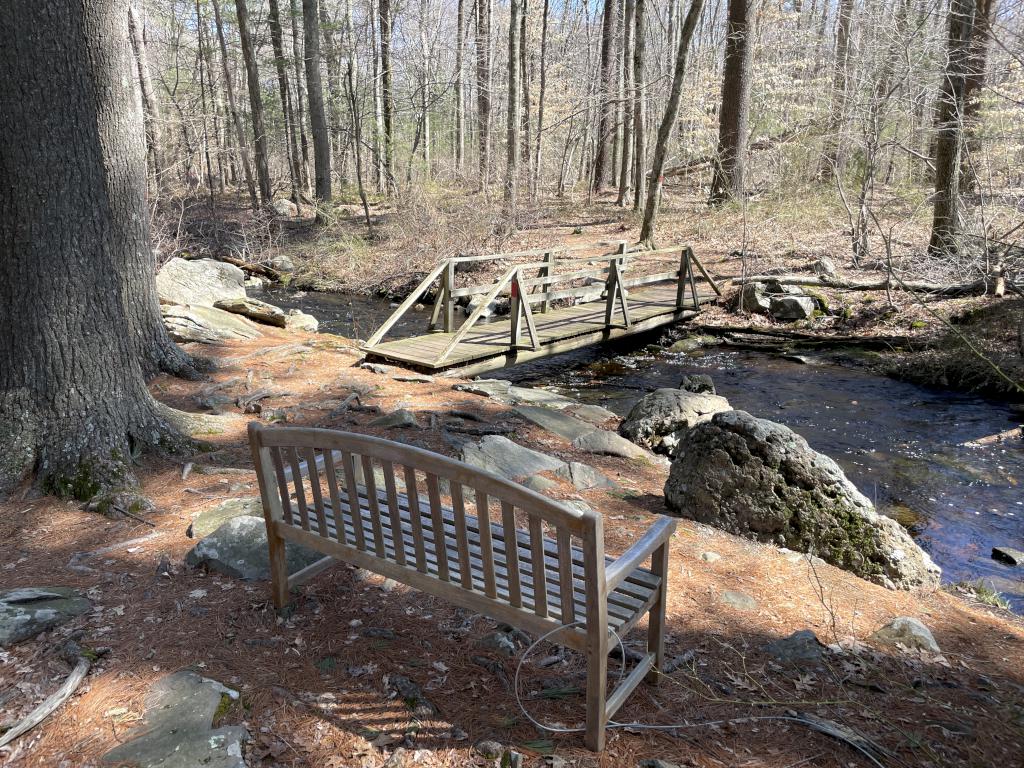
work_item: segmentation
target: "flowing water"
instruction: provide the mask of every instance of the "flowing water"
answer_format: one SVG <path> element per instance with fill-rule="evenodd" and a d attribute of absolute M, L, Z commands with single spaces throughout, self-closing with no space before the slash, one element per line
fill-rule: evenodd
<path fill-rule="evenodd" d="M 676 387 L 684 373 L 708 373 L 733 407 L 788 425 L 819 451 L 835 459 L 861 491 L 885 513 L 901 521 L 942 568 L 944 582 L 984 580 L 1007 597 L 1018 612 L 1024 611 L 1024 567 L 1008 567 L 991 559 L 992 546 L 1024 547 L 1024 445 L 1019 441 L 974 449 L 961 443 L 1007 430 L 1023 420 L 1008 405 L 975 396 L 926 388 L 828 362 L 825 357 L 811 358 L 809 364 L 764 353 L 718 347 L 687 355 L 634 349 L 595 347 L 492 374 L 524 384 L 541 385 L 625 415 L 644 394 L 659 387 Z M 320 318 L 322 331 L 364 338 L 392 312 L 387 302 L 338 294 L 277 294 L 267 299 L 282 306 L 300 308 Z M 421 332 L 428 319 L 426 312 L 411 312 L 393 334 L 398 336 Z"/>

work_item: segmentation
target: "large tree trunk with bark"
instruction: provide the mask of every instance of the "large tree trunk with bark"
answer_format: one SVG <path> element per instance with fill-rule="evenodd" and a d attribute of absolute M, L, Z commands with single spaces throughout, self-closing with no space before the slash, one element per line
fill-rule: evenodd
<path fill-rule="evenodd" d="M 306 89 L 303 83 L 303 79 L 305 72 L 304 58 L 300 44 L 300 37 L 299 30 L 303 15 L 298 9 L 297 0 L 289 0 L 291 21 L 292 59 L 294 66 L 295 103 L 297 111 L 295 118 L 301 150 L 299 161 L 300 179 L 303 193 L 308 195 L 309 187 L 309 149 L 306 132 L 305 105 L 305 97 Z"/>
<path fill-rule="evenodd" d="M 668 145 L 677 118 L 683 82 L 686 70 L 689 45 L 703 6 L 703 0 L 692 0 L 680 33 L 670 94 L 664 115 L 658 131 L 647 190 L 647 197 L 640 237 L 641 242 L 653 245 L 654 230 L 659 207 L 664 168 L 667 155 Z"/>
<path fill-rule="evenodd" d="M 320 201 L 328 201 L 332 198 L 331 179 L 331 159 L 330 144 L 320 71 L 320 38 L 318 0 L 302 0 L 305 43 L 305 67 L 314 151 L 315 183 L 315 196 Z"/>
<path fill-rule="evenodd" d="M 549 0 L 544 0 L 541 23 L 541 43 L 537 121 L 536 137 L 531 182 L 531 197 L 534 201 L 538 198 L 541 172 L 542 146 L 544 125 L 545 99 L 547 84 L 547 61 Z"/>
<path fill-rule="evenodd" d="M 514 227 L 514 219 L 517 201 L 517 180 L 520 145 L 518 135 L 520 119 L 519 114 L 520 103 L 519 88 L 520 65 L 519 58 L 520 53 L 519 36 L 521 32 L 520 13 L 520 0 L 510 0 L 510 15 L 508 47 L 507 96 L 507 116 L 506 145 L 507 155 L 504 196 L 504 201 L 510 229 Z"/>
<path fill-rule="evenodd" d="M 463 167 L 465 148 L 465 104 L 464 79 L 464 66 L 465 4 L 466 0 L 457 0 L 457 15 L 456 30 L 454 88 L 455 92 L 454 141 L 454 158 L 456 171 L 461 171 Z"/>
<path fill-rule="evenodd" d="M 392 27 L 393 21 L 391 0 L 380 0 L 379 6 L 381 81 L 385 176 L 385 184 L 387 189 L 394 191 L 395 177 L 394 138 L 393 115 L 394 111 L 391 58 Z"/>
<path fill-rule="evenodd" d="M 997 0 L 976 0 L 976 7 L 970 42 L 967 74 L 964 86 L 964 130 L 966 138 L 965 151 L 961 161 L 961 186 L 965 192 L 973 190 L 977 187 L 977 171 L 980 160 L 981 141 L 979 136 L 981 96 L 985 85 L 989 45 L 992 37 L 992 24 L 995 18 Z"/>
<path fill-rule="evenodd" d="M 633 107 L 634 101 L 632 71 L 633 38 L 635 9 L 635 0 L 625 0 L 623 23 L 623 42 L 621 63 L 623 104 L 622 143 L 621 163 L 619 171 L 617 205 L 621 206 L 625 205 L 630 186 L 632 165 L 633 143 L 632 131 L 633 127 Z"/>
<path fill-rule="evenodd" d="M 172 368 L 188 361 L 168 338 L 159 316 L 145 200 L 146 166 L 141 113 L 133 82 L 124 75 L 132 69 L 127 3 L 122 0 L 38 0 L 20 3 L 0 30 L 0 104 L 0 127 L 6 140 L 0 146 L 0 167 L 7 192 L 0 199 L 0 495 L 7 495 L 33 471 L 42 488 L 84 499 L 105 488 L 130 481 L 127 460 L 137 447 L 160 445 L 178 438 L 146 388 L 145 376 L 169 363 Z"/>
<path fill-rule="evenodd" d="M 851 63 L 850 59 L 851 37 L 854 8 L 854 0 L 839 0 L 837 28 L 837 37 L 830 112 L 825 132 L 825 145 L 819 172 L 819 179 L 829 179 L 842 174 L 846 163 L 847 149 L 843 136 L 847 119 L 847 105 L 849 100 Z M 823 12 L 822 33 L 828 16 L 827 6 Z"/>
<path fill-rule="evenodd" d="M 750 38 L 750 0 L 729 0 L 723 84 L 719 118 L 719 139 L 709 201 L 714 204 L 741 197 L 744 193 L 744 179 L 750 98 L 752 45 Z"/>
<path fill-rule="evenodd" d="M 970 44 L 975 10 L 975 0 L 951 0 L 949 19 L 945 74 L 941 85 L 936 129 L 935 174 L 935 187 L 932 229 L 928 252 L 936 255 L 954 253 L 958 248 L 962 225 L 962 214 L 960 200 L 960 172 L 963 144 L 963 126 L 965 95 L 965 83 L 969 67 Z"/>
<path fill-rule="evenodd" d="M 479 169 L 482 186 L 486 187 L 490 183 L 491 164 L 490 113 L 491 109 L 490 22 L 491 0 L 475 0 L 475 37 L 477 100 L 477 128 L 479 151 Z"/>
<path fill-rule="evenodd" d="M 272 201 L 273 195 L 269 173 L 267 143 L 264 123 L 262 99 L 260 88 L 258 68 L 249 30 L 248 12 L 245 0 L 235 0 L 240 41 L 247 75 L 247 87 L 250 99 L 254 136 L 255 161 L 261 201 L 265 205 Z"/>
<path fill-rule="evenodd" d="M 600 61 L 600 93 L 601 105 L 596 140 L 593 175 L 593 189 L 598 192 L 604 185 L 605 170 L 608 162 L 608 149 L 609 139 L 613 132 L 614 118 L 614 107 L 611 87 L 614 64 L 615 30 L 616 9 L 618 4 L 615 0 L 605 0 L 603 13 Z"/>

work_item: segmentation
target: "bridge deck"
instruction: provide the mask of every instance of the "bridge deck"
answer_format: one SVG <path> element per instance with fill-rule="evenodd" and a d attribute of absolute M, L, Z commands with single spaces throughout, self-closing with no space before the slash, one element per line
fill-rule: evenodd
<path fill-rule="evenodd" d="M 520 343 L 516 348 L 511 345 L 511 317 L 503 317 L 489 323 L 474 326 L 444 361 L 438 364 L 437 359 L 453 337 L 454 333 L 433 332 L 424 335 L 385 342 L 364 348 L 370 358 L 397 362 L 428 370 L 467 368 L 477 373 L 502 367 L 511 363 L 559 353 L 600 341 L 623 337 L 669 324 L 698 309 L 688 294 L 683 307 L 677 307 L 677 281 L 668 281 L 631 289 L 627 295 L 631 325 L 628 329 L 623 326 L 621 311 L 617 302 L 611 326 L 605 324 L 606 301 L 602 299 L 582 304 L 552 309 L 545 314 L 534 308 L 533 315 L 540 349 L 532 349 L 526 323 L 521 321 Z M 712 300 L 715 296 L 698 294 L 700 303 Z"/>

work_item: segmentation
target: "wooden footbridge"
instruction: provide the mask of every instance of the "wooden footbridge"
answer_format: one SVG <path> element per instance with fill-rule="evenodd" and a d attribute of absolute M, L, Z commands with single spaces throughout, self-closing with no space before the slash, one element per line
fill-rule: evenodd
<path fill-rule="evenodd" d="M 501 254 L 454 257 L 438 264 L 362 347 L 369 358 L 429 371 L 456 369 L 463 375 L 471 375 L 655 329 L 693 315 L 722 292 L 688 246 L 630 251 L 623 241 L 615 251 L 596 256 L 577 256 L 580 248 L 544 249 Z M 412 307 L 433 290 L 435 299 L 426 334 L 384 342 L 385 336 Z M 466 274 L 470 277 L 490 262 L 504 267 L 504 272 L 491 283 L 457 286 L 456 277 Z M 489 308 L 507 296 L 510 314 L 484 320 Z M 456 320 L 459 300 L 468 298 L 475 309 L 460 325 Z"/>

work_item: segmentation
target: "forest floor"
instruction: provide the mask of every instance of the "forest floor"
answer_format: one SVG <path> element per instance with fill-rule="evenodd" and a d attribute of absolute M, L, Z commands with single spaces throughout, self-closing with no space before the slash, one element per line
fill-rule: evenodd
<path fill-rule="evenodd" d="M 880 194 L 878 231 L 871 231 L 871 255 L 853 264 L 847 214 L 832 191 L 814 187 L 786 191 L 785 196 L 756 198 L 746 203 L 709 209 L 699 191 L 676 188 L 666 197 L 659 221 L 657 245 L 687 244 L 724 287 L 725 299 L 704 308 L 701 324 L 723 327 L 750 326 L 761 329 L 809 331 L 827 336 L 889 336 L 903 339 L 898 353 L 876 355 L 872 363 L 875 370 L 932 385 L 1024 400 L 1024 296 L 1008 291 L 1006 299 L 987 295 L 947 297 L 878 290 L 807 289 L 825 300 L 829 311 L 796 323 L 775 323 L 767 317 L 736 312 L 739 276 L 758 274 L 813 274 L 811 265 L 822 257 L 832 260 L 841 279 L 882 280 L 886 274 L 886 239 L 898 278 L 951 284 L 977 279 L 993 266 L 980 255 L 943 260 L 926 254 L 929 228 L 925 205 L 908 203 L 896 192 Z M 271 227 L 253 225 L 244 206 L 226 204 L 220 214 L 220 229 L 206 224 L 199 202 L 184 217 L 195 219 L 183 246 L 215 252 L 227 248 L 261 260 L 286 255 L 296 264 L 292 284 L 300 288 L 405 297 L 439 258 L 543 248 L 594 246 L 594 254 L 609 250 L 619 241 L 637 242 L 639 231 L 638 215 L 614 204 L 614 196 L 552 198 L 522 208 L 515 233 L 504 233 L 499 202 L 478 194 L 435 190 L 393 203 L 380 199 L 373 206 L 374 236 L 368 237 L 360 206 L 338 201 L 326 227 L 313 226 L 311 209 Z M 984 211 L 990 232 L 1012 231 L 1020 222 L 1020 211 L 1010 205 Z M 1019 244 L 1006 253 L 1004 266 L 1011 275 L 1024 272 L 1024 250 Z M 479 282 L 487 276 L 479 271 L 456 279 Z"/>
<path fill-rule="evenodd" d="M 694 725 L 668 733 L 634 727 L 612 730 L 604 754 L 587 753 L 577 735 L 556 736 L 534 729 L 520 711 L 510 687 L 517 662 L 477 647 L 495 623 L 418 592 L 336 565 L 302 588 L 294 613 L 284 620 L 270 607 L 268 586 L 189 569 L 182 560 L 195 541 L 185 534 L 194 515 L 226 499 L 258 494 L 244 429 L 249 417 L 228 405 L 222 429 L 203 436 L 215 450 L 195 457 L 143 458 L 137 476 L 157 507 L 145 520 L 103 518 L 71 502 L 29 497 L 0 505 L 0 560 L 4 587 L 71 585 L 93 600 L 92 613 L 0 653 L 0 724 L 13 722 L 59 686 L 69 670 L 58 649 L 73 632 L 85 648 L 108 648 L 70 702 L 0 756 L 0 764 L 13 768 L 94 766 L 139 723 L 148 686 L 170 672 L 189 667 L 240 692 L 240 699 L 217 714 L 218 724 L 243 724 L 251 736 L 245 752 L 250 765 L 324 768 L 398 766 L 482 766 L 490 764 L 473 749 L 480 740 L 496 740 L 525 754 L 525 765 L 632 766 L 649 757 L 689 766 L 1014 766 L 1024 752 L 1024 621 L 950 591 L 919 593 L 889 591 L 844 572 L 684 520 L 671 544 L 667 617 L 668 655 L 678 666 L 656 687 L 641 686 L 617 716 L 623 722 Z M 232 396 L 267 388 L 275 393 L 262 406 L 290 423 L 352 429 L 417 444 L 452 456 L 456 451 L 442 427 L 380 431 L 363 412 L 331 415 L 325 404 L 359 390 L 364 404 L 414 410 L 422 424 L 442 424 L 452 408 L 473 410 L 489 422 L 512 426 L 514 441 L 562 458 L 590 462 L 620 485 L 622 490 L 576 492 L 563 483 L 550 493 L 557 498 L 581 498 L 605 516 L 606 548 L 613 554 L 624 551 L 662 510 L 663 467 L 615 458 L 578 455 L 568 443 L 522 420 L 494 401 L 452 389 L 453 379 L 411 384 L 361 368 L 355 345 L 340 337 L 292 334 L 267 328 L 262 339 L 196 350 L 219 361 L 210 381 L 188 382 L 161 376 L 151 385 L 155 397 L 175 407 L 196 411 L 196 400 L 213 390 Z M 551 651 L 543 646 L 524 667 L 524 702 L 535 718 L 571 727 L 583 720 L 583 663 L 575 654 L 547 669 L 534 663 Z M 878 647 L 869 636 L 896 616 L 916 616 L 933 631 L 942 655 Z M 820 660 L 801 666 L 778 660 L 765 649 L 769 642 L 809 628 L 828 646 Z M 441 713 L 434 720 L 419 720 L 385 689 L 384 676 L 404 674 L 417 683 Z M 874 763 L 848 744 L 784 718 L 806 714 L 855 730 L 885 750 Z M 748 596 L 739 609 L 730 591 Z"/>

